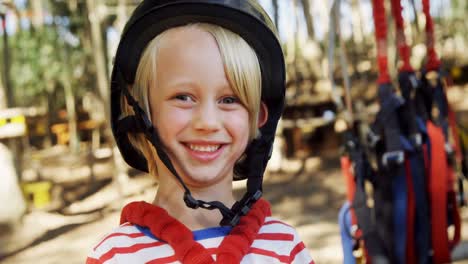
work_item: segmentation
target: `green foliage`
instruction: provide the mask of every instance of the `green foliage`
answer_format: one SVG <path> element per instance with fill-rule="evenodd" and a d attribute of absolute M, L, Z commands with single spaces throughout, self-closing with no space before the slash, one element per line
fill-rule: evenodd
<path fill-rule="evenodd" d="M 34 32 L 30 31 L 22 31 L 9 38 L 10 44 L 11 69 L 10 74 L 14 89 L 17 105 L 29 105 L 34 102 L 34 99 L 45 93 L 47 86 L 52 87 L 57 83 L 58 77 L 61 71 L 61 67 L 54 43 L 57 36 L 56 32 L 49 27 L 44 27 L 42 30 Z"/>
<path fill-rule="evenodd" d="M 79 100 L 94 81 L 94 72 L 90 62 L 92 58 L 92 50 L 85 43 L 88 37 L 87 18 L 85 4 L 76 1 L 75 6 L 66 1 L 50 0 L 43 2 L 50 15 L 46 23 L 40 27 L 21 28 L 18 32 L 8 37 L 8 51 L 10 59 L 10 66 L 9 73 L 15 99 L 16 106 L 27 106 L 38 105 L 52 99 L 49 105 L 56 109 L 63 108 L 65 104 L 63 87 L 67 85 L 72 87 L 75 100 Z"/>
<path fill-rule="evenodd" d="M 9 38 L 10 46 L 11 67 L 10 74 L 16 99 L 17 106 L 30 106 L 38 103 L 38 98 L 47 96 L 47 93 L 55 95 L 54 102 L 56 108 L 62 107 L 64 103 L 63 92 L 61 88 L 65 85 L 65 82 L 69 82 L 76 92 L 75 95 L 78 96 L 84 93 L 83 86 L 84 66 L 86 60 L 85 52 L 80 44 L 73 47 L 65 42 L 63 35 L 59 33 L 56 27 L 45 25 L 39 29 L 21 31 Z"/>

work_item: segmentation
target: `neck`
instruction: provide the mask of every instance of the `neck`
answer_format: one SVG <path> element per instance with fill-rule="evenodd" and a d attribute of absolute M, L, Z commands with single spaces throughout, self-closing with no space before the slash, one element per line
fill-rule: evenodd
<path fill-rule="evenodd" d="M 199 208 L 194 210 L 186 206 L 183 200 L 184 190 L 182 186 L 178 182 L 173 175 L 159 175 L 159 187 L 155 198 L 153 204 L 165 209 L 170 215 L 178 220 L 190 229 L 192 230 L 203 229 L 205 228 L 219 226 L 219 222 L 222 220 L 222 216 L 218 209 L 210 210 Z M 204 187 L 187 186 L 196 200 L 202 200 L 207 202 L 214 201 L 221 201 L 226 207 L 231 208 L 235 201 L 232 190 L 232 181 L 222 181 L 215 184 Z"/>

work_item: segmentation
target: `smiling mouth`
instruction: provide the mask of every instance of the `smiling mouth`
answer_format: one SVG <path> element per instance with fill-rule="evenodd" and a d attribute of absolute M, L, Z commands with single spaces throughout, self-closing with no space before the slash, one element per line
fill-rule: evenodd
<path fill-rule="evenodd" d="M 211 145 L 204 145 L 190 144 L 186 144 L 190 150 L 191 149 L 192 151 L 203 152 L 208 153 L 215 152 L 220 149 L 222 145 L 221 144 Z"/>

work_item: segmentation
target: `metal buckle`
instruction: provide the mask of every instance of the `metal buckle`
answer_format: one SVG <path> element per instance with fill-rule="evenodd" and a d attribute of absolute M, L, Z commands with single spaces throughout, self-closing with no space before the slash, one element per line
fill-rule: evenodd
<path fill-rule="evenodd" d="M 371 130 L 370 129 L 367 135 L 367 140 L 370 147 L 374 148 L 378 142 L 379 142 L 381 138 L 378 134 Z"/>
<path fill-rule="evenodd" d="M 229 222 L 229 225 L 232 226 L 236 226 L 239 222 L 241 217 L 249 212 L 253 204 L 260 199 L 262 195 L 262 191 L 258 190 L 257 190 L 254 195 L 250 196 L 244 203 L 244 204 L 241 209 L 237 212 Z"/>
<path fill-rule="evenodd" d="M 418 148 L 421 147 L 422 143 L 422 137 L 420 133 L 416 133 L 416 134 L 411 135 L 411 137 L 410 137 L 412 142 L 414 146 Z"/>
<path fill-rule="evenodd" d="M 455 155 L 455 152 L 451 144 L 447 142 L 446 142 L 444 146 L 444 148 L 446 152 L 447 156 L 447 160 L 450 166 L 456 167 L 457 163 Z"/>
<path fill-rule="evenodd" d="M 419 88 L 418 87 L 418 81 L 415 75 L 413 74 L 411 75 L 410 75 L 409 79 L 411 83 L 413 89 Z"/>
<path fill-rule="evenodd" d="M 384 153 L 382 157 L 382 164 L 387 167 L 395 165 L 399 165 L 403 163 L 404 159 L 404 152 L 400 150 L 396 151 L 392 151 Z"/>
<path fill-rule="evenodd" d="M 454 152 L 454 150 L 451 144 L 447 142 L 446 142 L 444 146 L 444 148 L 446 152 L 448 155 L 452 155 Z"/>

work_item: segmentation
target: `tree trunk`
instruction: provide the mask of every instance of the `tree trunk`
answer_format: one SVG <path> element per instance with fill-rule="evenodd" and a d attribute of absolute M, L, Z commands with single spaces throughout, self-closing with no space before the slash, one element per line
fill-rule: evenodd
<path fill-rule="evenodd" d="M 272 0 L 273 11 L 274 21 L 275 24 L 278 29 L 279 32 L 279 11 L 278 0 Z"/>
<path fill-rule="evenodd" d="M 306 22 L 307 30 L 309 39 L 315 39 L 315 33 L 312 16 L 311 17 L 310 0 L 301 0 L 303 12 Z"/>
<path fill-rule="evenodd" d="M 79 141 L 77 123 L 77 117 L 75 105 L 75 98 L 72 87 L 71 80 L 70 65 L 67 65 L 65 70 L 62 76 L 62 82 L 64 90 L 65 97 L 65 101 L 67 112 L 68 124 L 69 138 L 70 136 L 69 143 L 69 147 L 72 153 L 79 153 Z M 65 63 L 68 53 L 64 50 L 62 59 Z M 66 47 L 62 48 L 66 50 Z"/>
<path fill-rule="evenodd" d="M 294 59 L 293 63 L 294 75 L 295 90 L 295 94 L 294 98 L 297 99 L 299 95 L 300 91 L 299 72 L 298 68 L 299 64 L 299 33 L 299 26 L 298 5 L 297 0 L 292 0 L 294 16 L 295 20 L 294 29 L 295 27 L 294 36 Z"/>
<path fill-rule="evenodd" d="M 127 7 L 126 0 L 120 0 L 118 1 L 117 14 L 117 27 L 118 31 L 122 33 L 126 22 L 128 18 L 127 13 Z"/>
<path fill-rule="evenodd" d="M 59 55 L 60 60 L 65 66 L 60 77 L 60 81 L 62 85 L 64 90 L 65 100 L 65 105 L 67 113 L 68 124 L 69 142 L 69 147 L 72 153 L 77 153 L 79 150 L 79 141 L 77 127 L 77 117 L 75 105 L 75 98 L 71 81 L 72 80 L 71 67 L 68 59 L 69 57 L 67 45 L 63 40 L 57 37 L 55 40 L 55 47 Z M 58 31 L 57 23 L 53 22 L 52 24 L 55 30 Z M 53 88 L 47 87 L 51 90 Z"/>
<path fill-rule="evenodd" d="M 114 28 L 118 31 L 120 35 L 122 35 L 126 22 L 128 19 L 128 13 L 127 15 L 128 7 L 126 1 L 127 0 L 118 0 L 118 4 L 116 10 L 116 19 L 112 26 Z M 118 47 L 118 43 L 119 42 L 114 39 L 110 39 L 106 38 L 105 44 L 107 53 L 106 52 L 107 58 L 113 58 L 113 57 L 116 53 Z M 111 72 L 113 67 L 112 59 L 108 59 L 108 63 L 107 66 L 108 72 Z"/>
<path fill-rule="evenodd" d="M 353 122 L 353 110 L 351 100 L 352 95 L 351 94 L 351 85 L 348 70 L 348 63 L 347 56 L 346 45 L 342 36 L 341 24 L 339 20 L 341 11 L 341 3 L 338 1 L 335 8 L 336 8 L 331 15 L 335 23 L 334 23 L 336 30 L 336 34 L 338 38 L 338 42 L 340 50 L 339 58 L 340 60 L 340 66 L 342 75 L 344 91 L 345 103 L 346 108 L 348 115 L 348 122 L 351 123 Z"/>
<path fill-rule="evenodd" d="M 351 2 L 352 14 L 352 28 L 353 44 L 351 48 L 351 54 L 350 58 L 351 60 L 351 64 L 353 68 L 353 72 L 359 76 L 359 72 L 357 68 L 357 65 L 362 57 L 363 49 L 363 40 L 362 15 L 358 0 L 354 0 Z"/>
<path fill-rule="evenodd" d="M 3 80 L 3 76 L 0 75 L 0 110 L 2 110 L 6 108 L 7 107 L 6 96 L 6 92 L 4 84 L 3 86 L 4 81 Z"/>
<path fill-rule="evenodd" d="M 318 43 L 317 44 L 316 46 L 320 48 L 320 57 L 316 59 L 316 62 L 312 61 L 309 63 L 313 63 L 317 66 L 315 66 L 315 71 L 318 73 L 317 76 L 320 79 L 325 78 L 326 75 L 327 77 L 327 57 L 325 49 L 326 48 Z M 322 2 L 322 4 L 316 5 L 319 10 L 317 11 L 322 14 L 327 14 L 329 11 L 326 4 Z M 328 20 L 327 18 L 323 19 L 323 17 L 320 23 L 326 27 Z"/>
<path fill-rule="evenodd" d="M 359 46 L 362 44 L 363 40 L 363 32 L 364 32 L 362 24 L 362 13 L 360 7 L 360 1 L 358 0 L 354 0 L 351 2 L 352 14 L 353 35 L 353 39 L 355 43 Z"/>
<path fill-rule="evenodd" d="M 109 106 L 110 104 L 110 95 L 108 85 L 108 79 L 105 58 L 102 36 L 102 32 L 100 22 L 100 17 L 97 11 L 96 5 L 96 1 L 91 0 L 87 0 L 86 3 L 88 11 L 88 17 L 90 22 L 91 28 L 91 37 L 94 54 L 93 58 L 95 62 L 96 67 L 97 87 L 101 98 L 105 105 L 106 112 L 106 116 L 110 116 Z"/>
<path fill-rule="evenodd" d="M 3 27 L 2 41 L 3 41 L 2 49 L 3 55 L 3 79 L 4 83 L 3 84 L 5 88 L 6 94 L 6 103 L 7 107 L 14 107 L 16 106 L 15 99 L 15 94 L 13 89 L 11 80 L 10 75 L 10 58 L 9 43 L 8 34 L 6 28 L 7 27 Z M 6 14 L 2 14 L 0 15 L 3 25 L 6 25 Z"/>
<path fill-rule="evenodd" d="M 41 29 L 43 26 L 44 22 L 43 9 L 43 5 L 42 0 L 37 0 L 33 1 L 30 1 L 31 5 L 32 12 L 32 16 L 31 20 L 33 25 L 36 29 Z"/>
<path fill-rule="evenodd" d="M 420 25 L 419 17 L 418 13 L 416 9 L 415 2 L 414 0 L 410 0 L 413 11 L 414 18 L 414 23 L 412 23 L 411 32 L 412 30 L 412 37 L 413 43 L 419 43 L 419 42 L 421 39 L 421 30 L 422 32 Z"/>

